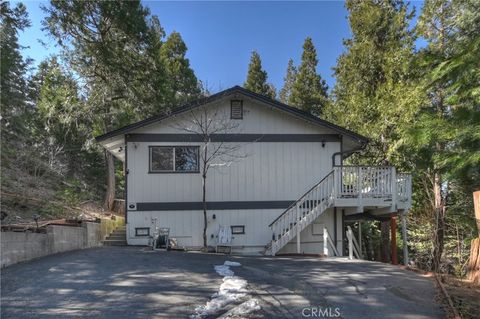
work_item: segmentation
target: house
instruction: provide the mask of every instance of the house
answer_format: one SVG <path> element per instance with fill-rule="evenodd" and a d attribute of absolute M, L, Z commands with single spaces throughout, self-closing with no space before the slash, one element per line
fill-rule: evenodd
<path fill-rule="evenodd" d="M 240 87 L 236 86 L 195 102 L 172 110 L 169 114 L 153 117 L 107 133 L 96 138 L 100 144 L 126 165 L 126 203 L 127 241 L 129 245 L 147 245 L 155 227 L 167 228 L 179 245 L 188 249 L 202 248 L 204 227 L 202 174 L 206 158 L 211 158 L 211 152 L 219 152 L 208 164 L 205 193 L 207 227 L 206 231 L 208 246 L 216 246 L 220 227 L 231 227 L 233 253 L 266 254 L 298 253 L 342 255 L 346 252 L 348 234 L 346 225 L 353 220 L 389 218 L 407 211 L 411 202 L 410 175 L 397 173 L 394 167 L 342 166 L 344 159 L 369 143 L 367 138 L 302 111 Z"/>

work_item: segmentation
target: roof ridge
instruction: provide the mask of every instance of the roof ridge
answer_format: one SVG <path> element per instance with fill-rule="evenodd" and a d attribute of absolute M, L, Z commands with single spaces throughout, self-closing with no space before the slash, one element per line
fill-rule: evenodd
<path fill-rule="evenodd" d="M 301 117 L 306 120 L 311 121 L 318 125 L 326 126 L 341 133 L 352 137 L 363 143 L 367 143 L 369 139 L 359 134 L 322 119 L 321 118 L 306 111 L 288 105 L 279 101 L 244 88 L 238 85 L 232 87 L 209 96 L 203 97 L 174 108 L 168 111 L 122 127 L 108 132 L 104 134 L 95 137 L 96 141 L 99 142 L 104 140 L 121 134 L 125 134 L 134 129 L 145 126 L 183 112 L 209 103 L 231 94 L 237 91 L 240 93 L 263 102 L 269 104 L 282 110 Z"/>

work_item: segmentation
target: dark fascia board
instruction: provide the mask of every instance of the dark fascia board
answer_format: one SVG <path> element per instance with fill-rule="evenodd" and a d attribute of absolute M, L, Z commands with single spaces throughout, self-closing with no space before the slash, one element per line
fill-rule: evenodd
<path fill-rule="evenodd" d="M 344 128 L 319 118 L 318 117 L 307 112 L 290 106 L 262 95 L 253 92 L 239 86 L 235 86 L 212 95 L 208 97 L 202 98 L 174 109 L 168 113 L 155 116 L 146 119 L 106 133 L 95 138 L 97 142 L 100 142 L 115 136 L 120 135 L 127 134 L 131 131 L 185 112 L 201 106 L 221 99 L 234 94 L 238 93 L 259 101 L 298 117 L 317 125 L 327 127 L 343 135 L 349 136 L 361 144 L 365 144 L 369 142 L 368 138 Z"/>

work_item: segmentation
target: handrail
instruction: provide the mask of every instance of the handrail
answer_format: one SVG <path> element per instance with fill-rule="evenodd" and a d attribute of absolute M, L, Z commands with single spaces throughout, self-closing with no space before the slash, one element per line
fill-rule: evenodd
<path fill-rule="evenodd" d="M 331 175 L 333 174 L 333 171 L 330 172 L 330 173 L 326 175 L 323 179 L 312 187 L 306 192 L 297 200 L 293 203 L 280 215 L 268 226 L 270 227 L 277 221 L 292 208 L 305 198 L 311 191 L 317 187 L 325 180 Z"/>
<path fill-rule="evenodd" d="M 347 236 L 348 241 L 349 259 L 353 259 L 353 258 L 355 254 L 357 259 L 363 259 L 363 255 L 359 248 L 359 246 L 353 233 L 353 231 L 350 226 L 347 226 L 346 236 Z"/>
<path fill-rule="evenodd" d="M 334 165 L 334 167 L 352 167 L 369 168 L 391 168 L 394 166 L 382 165 L 378 166 L 364 165 Z"/>

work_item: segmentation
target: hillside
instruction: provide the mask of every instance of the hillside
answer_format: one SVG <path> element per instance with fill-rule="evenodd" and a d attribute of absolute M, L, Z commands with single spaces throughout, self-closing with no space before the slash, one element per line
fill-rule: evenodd
<path fill-rule="evenodd" d="M 1 163 L 1 208 L 2 224 L 22 223 L 33 221 L 34 216 L 38 214 L 39 220 L 62 219 L 93 218 L 105 212 L 101 206 L 101 192 L 96 191 L 87 183 L 72 177 L 68 177 L 57 167 L 50 166 L 46 161 L 25 152 L 25 147 L 21 150 L 15 149 L 11 143 L 2 146 Z"/>

